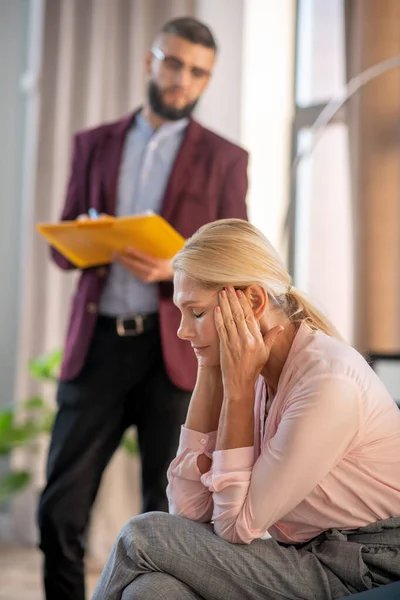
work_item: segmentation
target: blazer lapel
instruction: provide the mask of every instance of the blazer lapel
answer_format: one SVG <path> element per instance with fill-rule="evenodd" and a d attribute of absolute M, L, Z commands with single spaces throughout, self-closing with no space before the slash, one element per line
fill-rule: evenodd
<path fill-rule="evenodd" d="M 193 120 L 190 120 L 186 133 L 171 173 L 164 197 L 161 214 L 167 221 L 169 221 L 175 208 L 178 204 L 180 196 L 190 178 L 193 167 L 196 165 L 197 157 L 201 148 L 202 126 Z"/>
<path fill-rule="evenodd" d="M 137 113 L 137 111 L 117 123 L 113 129 L 109 133 L 109 135 L 103 148 L 103 156 L 100 162 L 100 167 L 101 171 L 100 176 L 102 183 L 103 190 L 105 191 L 105 210 L 108 214 L 115 215 L 116 207 L 118 179 L 124 144 L 127 133 Z"/>

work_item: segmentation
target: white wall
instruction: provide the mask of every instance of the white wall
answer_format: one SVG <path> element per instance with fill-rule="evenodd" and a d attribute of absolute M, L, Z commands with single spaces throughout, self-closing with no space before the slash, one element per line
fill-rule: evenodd
<path fill-rule="evenodd" d="M 219 48 L 217 60 L 213 78 L 196 111 L 197 118 L 206 126 L 216 131 L 236 143 L 241 143 L 242 139 L 241 125 L 243 92 L 243 39 L 244 35 L 243 23 L 246 0 L 196 0 L 196 17 L 208 24 L 215 34 Z"/>
<path fill-rule="evenodd" d="M 347 127 L 343 124 L 335 124 L 327 128 L 310 156 L 303 159 L 298 168 L 297 190 L 295 269 L 297 286 L 307 292 L 334 324 L 345 339 L 352 344 L 353 333 L 354 266 L 352 244 L 352 225 L 350 177 Z M 300 140 L 308 141 L 309 133 L 302 133 Z"/>
<path fill-rule="evenodd" d="M 291 120 L 293 112 L 295 0 L 197 0 L 197 16 L 211 26 L 217 38 L 220 48 L 214 79 L 200 104 L 197 115 L 204 124 L 246 147 L 250 152 L 249 178 L 250 182 L 248 202 L 250 220 L 263 231 L 274 245 L 283 253 L 283 221 L 288 200 L 291 130 Z"/>
<path fill-rule="evenodd" d="M 262 230 L 276 248 L 283 254 L 284 250 L 283 237 L 283 223 L 287 205 L 289 190 L 290 151 L 291 137 L 291 121 L 293 113 L 293 96 L 295 25 L 295 0 L 246 0 L 244 16 L 242 116 L 242 141 L 251 152 L 250 177 L 250 187 L 248 201 L 251 221 Z"/>
<path fill-rule="evenodd" d="M 0 404 L 13 402 L 13 394 L 15 366 L 18 291 L 18 249 L 21 185 L 21 173 L 24 126 L 24 98 L 19 88 L 19 81 L 24 69 L 26 56 L 27 16 L 27 4 L 19 0 L 1 0 L 0 5 L 0 129 L 1 133 L 0 160 L 1 199 L 0 206 L 0 330 L 0 377 L 1 385 Z"/>
<path fill-rule="evenodd" d="M 18 315 L 19 297 L 18 293 L 19 275 L 19 223 L 21 216 L 21 172 L 25 123 L 24 118 L 24 98 L 19 86 L 19 81 L 25 67 L 28 8 L 27 3 L 20 0 L 0 0 L 0 129 L 1 133 L 0 160 L 1 199 L 0 204 L 0 379 L 1 384 L 0 405 L 11 404 L 14 398 L 14 381 L 15 377 L 18 330 Z M 8 513 L 0 508 L 0 537 L 7 539 L 11 533 L 11 525 Z M 8 468 L 8 461 L 0 461 L 0 474 Z"/>

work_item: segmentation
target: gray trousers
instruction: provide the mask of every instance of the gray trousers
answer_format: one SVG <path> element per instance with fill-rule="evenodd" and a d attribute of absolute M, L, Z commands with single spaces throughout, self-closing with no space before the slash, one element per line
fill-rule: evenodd
<path fill-rule="evenodd" d="M 333 600 L 400 579 L 400 517 L 377 522 L 360 529 L 349 531 L 330 530 L 301 546 L 285 546 L 272 539 L 254 541 L 249 545 L 230 544 L 213 533 L 212 526 L 163 513 L 146 513 L 130 520 L 122 529 L 101 575 L 92 600 L 232 600 Z"/>

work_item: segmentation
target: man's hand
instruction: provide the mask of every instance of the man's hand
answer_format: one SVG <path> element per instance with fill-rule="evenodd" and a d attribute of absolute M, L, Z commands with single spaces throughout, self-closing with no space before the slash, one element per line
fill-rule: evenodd
<path fill-rule="evenodd" d="M 90 214 L 85 213 L 84 214 L 80 214 L 76 219 L 78 221 L 85 221 L 103 219 L 110 219 L 115 218 L 110 215 L 105 213 L 101 213 L 97 214 L 97 212 L 95 217 L 88 215 Z"/>
<path fill-rule="evenodd" d="M 114 260 L 120 264 L 136 277 L 145 283 L 153 283 L 163 281 L 171 281 L 173 277 L 172 262 L 170 259 L 163 259 L 155 258 L 136 249 L 132 248 L 127 248 L 123 254 L 114 253 Z"/>

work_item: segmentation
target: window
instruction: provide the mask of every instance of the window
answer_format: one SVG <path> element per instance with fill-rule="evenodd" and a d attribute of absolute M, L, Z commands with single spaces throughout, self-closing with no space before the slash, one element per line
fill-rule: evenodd
<path fill-rule="evenodd" d="M 353 330 L 353 275 L 352 222 L 347 125 L 345 110 L 339 111 L 317 140 L 312 126 L 329 101 L 341 94 L 346 82 L 344 40 L 344 13 L 343 0 L 298 0 L 297 7 L 296 77 L 295 86 L 295 117 L 293 127 L 292 158 L 298 157 L 296 167 L 292 174 L 290 225 L 291 238 L 290 247 L 290 264 L 294 277 L 295 284 L 308 293 L 334 323 L 345 338 L 351 342 Z"/>
<path fill-rule="evenodd" d="M 299 0 L 297 16 L 297 37 L 296 84 L 295 88 L 296 104 L 300 107 L 314 106 L 327 101 L 332 97 L 338 95 L 345 85 L 344 21 L 344 13 L 343 0 Z"/>

